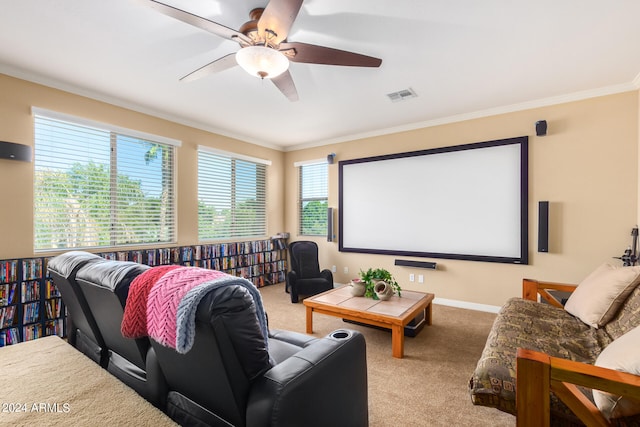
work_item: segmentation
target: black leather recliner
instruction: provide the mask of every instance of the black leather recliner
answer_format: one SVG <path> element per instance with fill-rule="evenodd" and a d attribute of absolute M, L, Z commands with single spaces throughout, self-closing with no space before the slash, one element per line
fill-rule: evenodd
<path fill-rule="evenodd" d="M 121 336 L 121 324 L 130 282 L 149 267 L 128 262 L 104 261 L 87 264 L 77 270 L 76 280 L 85 297 L 108 350 L 109 357 L 108 370 L 152 403 L 161 408 L 179 424 L 191 426 L 346 426 L 368 426 L 368 395 L 365 339 L 358 331 L 338 330 L 322 338 L 288 331 L 270 331 L 266 341 L 256 313 L 257 302 L 247 288 L 250 283 L 244 279 L 234 277 L 230 283 L 208 290 L 199 301 L 195 313 L 192 347 L 185 354 L 164 346 L 152 339 L 128 339 Z M 239 285 L 235 280 L 247 282 Z"/>
<path fill-rule="evenodd" d="M 169 388 L 166 411 L 171 418 L 183 425 L 236 426 L 348 426 L 352 427 L 368 425 L 368 402 L 365 339 L 356 331 L 340 330 L 320 339 L 286 330 L 269 332 L 268 351 L 257 319 L 254 301 L 247 289 L 239 285 L 231 285 L 210 290 L 199 303 L 196 313 L 195 336 L 193 347 L 184 355 L 150 339 Z"/>
<path fill-rule="evenodd" d="M 86 264 L 106 261 L 102 258 L 90 253 L 78 251 L 71 251 L 55 257 L 50 260 L 47 267 L 49 275 L 53 280 L 61 295 L 67 311 L 67 332 L 68 342 L 90 358 L 106 368 L 108 364 L 108 351 L 106 345 L 83 293 L 76 282 L 77 271 Z"/>
<path fill-rule="evenodd" d="M 76 280 L 85 297 L 108 350 L 108 361 L 107 370 L 126 384 L 135 390 L 153 404 L 162 408 L 166 394 L 166 387 L 160 371 L 148 338 L 130 339 L 123 336 L 121 332 L 121 325 L 130 284 L 133 279 L 150 267 L 132 262 L 110 261 L 106 260 L 100 263 L 94 263 L 85 265 L 79 269 L 76 275 Z"/>
<path fill-rule="evenodd" d="M 297 303 L 301 295 L 306 296 L 314 295 L 329 290 L 333 288 L 333 277 L 332 272 L 328 269 L 320 270 L 318 258 L 318 247 L 316 243 L 311 241 L 296 241 L 289 244 L 289 250 L 291 261 L 291 271 L 287 273 L 286 280 L 286 289 L 290 294 L 292 303 Z"/>

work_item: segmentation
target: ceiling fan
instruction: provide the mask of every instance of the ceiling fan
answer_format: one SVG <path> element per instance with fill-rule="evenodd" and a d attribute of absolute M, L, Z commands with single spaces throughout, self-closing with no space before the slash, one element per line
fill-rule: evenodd
<path fill-rule="evenodd" d="M 226 39 L 237 42 L 240 46 L 240 50 L 217 59 L 190 73 L 180 79 L 182 81 L 190 81 L 239 65 L 250 74 L 263 79 L 270 79 L 281 92 L 291 101 L 298 101 L 298 94 L 291 75 L 288 70 L 289 61 L 304 63 L 366 67 L 380 67 L 381 59 L 342 50 L 299 42 L 287 42 L 287 35 L 302 5 L 303 0 L 270 0 L 265 8 L 255 8 L 248 14 L 251 20 L 242 25 L 237 31 L 223 25 L 155 0 L 144 0 L 144 3 L 166 15 L 195 26 Z"/>

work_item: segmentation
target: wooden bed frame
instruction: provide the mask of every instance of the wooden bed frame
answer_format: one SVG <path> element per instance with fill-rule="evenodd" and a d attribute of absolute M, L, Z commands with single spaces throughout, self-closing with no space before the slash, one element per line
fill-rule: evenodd
<path fill-rule="evenodd" d="M 569 407 L 580 420 L 588 426 L 611 426 L 610 422 L 604 417 L 596 406 L 580 392 L 577 386 L 581 386 L 640 399 L 640 376 L 586 364 L 549 356 L 543 353 L 518 348 L 516 365 L 517 373 L 516 398 L 518 427 L 550 427 L 550 395 L 551 391 Z M 562 308 L 562 304 L 549 291 L 573 292 L 575 285 L 523 279 L 523 299 L 537 301 L 539 296 L 554 306 Z"/>

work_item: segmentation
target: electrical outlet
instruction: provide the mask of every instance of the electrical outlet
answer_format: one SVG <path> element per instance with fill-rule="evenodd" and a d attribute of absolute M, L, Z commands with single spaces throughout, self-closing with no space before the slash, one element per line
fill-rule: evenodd
<path fill-rule="evenodd" d="M 414 274 L 410 274 L 409 276 L 409 280 L 410 282 L 414 282 L 415 280 L 415 276 Z"/>
<path fill-rule="evenodd" d="M 344 267 L 343 271 L 346 275 L 347 274 L 349 273 L 349 269 L 348 267 Z"/>
<path fill-rule="evenodd" d="M 420 283 L 424 283 L 424 277 L 421 273 L 419 276 L 418 274 L 418 282 Z"/>
<path fill-rule="evenodd" d="M 337 271 L 337 269 L 336 265 L 332 265 L 331 271 L 334 273 L 338 272 Z"/>

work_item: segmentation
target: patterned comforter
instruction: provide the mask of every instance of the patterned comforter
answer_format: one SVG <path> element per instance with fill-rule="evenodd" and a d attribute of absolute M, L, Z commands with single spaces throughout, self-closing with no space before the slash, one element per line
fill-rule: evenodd
<path fill-rule="evenodd" d="M 585 363 L 593 364 L 602 350 L 616 338 L 640 323 L 640 286 L 629 297 L 620 311 L 605 327 L 598 329 L 590 327 L 564 310 L 547 304 L 516 298 L 512 298 L 502 307 L 495 320 L 484 349 L 469 384 L 472 402 L 477 405 L 493 407 L 512 414 L 516 415 L 516 350 L 522 348 L 543 352 L 553 357 L 557 357 Z M 553 425 L 580 425 L 579 421 L 565 405 L 552 394 L 551 399 L 551 416 Z M 588 398 L 592 399 L 591 390 L 581 389 Z"/>

